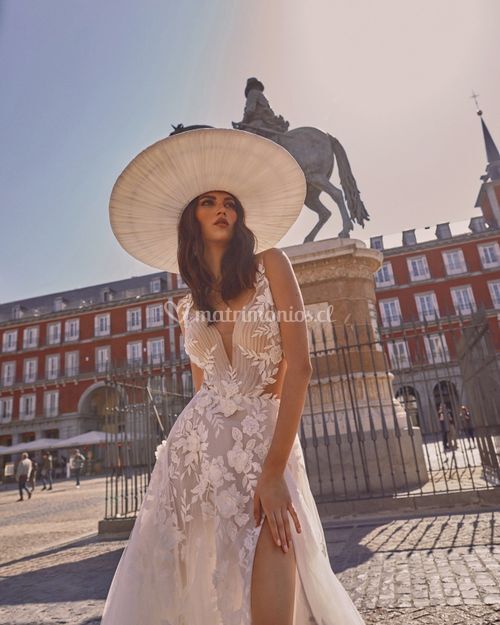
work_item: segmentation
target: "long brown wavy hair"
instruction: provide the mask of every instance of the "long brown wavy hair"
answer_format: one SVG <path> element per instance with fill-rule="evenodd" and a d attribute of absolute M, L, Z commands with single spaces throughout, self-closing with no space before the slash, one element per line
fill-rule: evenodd
<path fill-rule="evenodd" d="M 200 196 L 196 196 L 186 207 L 182 213 L 178 225 L 178 247 L 177 256 L 180 274 L 185 283 L 190 287 L 194 306 L 199 311 L 207 311 L 209 324 L 217 322 L 213 317 L 215 312 L 208 300 L 209 294 L 215 283 L 215 279 L 204 259 L 204 243 L 201 230 L 201 225 L 196 216 L 196 207 Z M 233 194 L 237 216 L 233 231 L 233 235 L 221 260 L 221 298 L 226 302 L 237 297 L 246 288 L 253 288 L 255 283 L 257 268 L 254 252 L 257 245 L 257 239 L 253 232 L 246 226 L 243 206 Z"/>

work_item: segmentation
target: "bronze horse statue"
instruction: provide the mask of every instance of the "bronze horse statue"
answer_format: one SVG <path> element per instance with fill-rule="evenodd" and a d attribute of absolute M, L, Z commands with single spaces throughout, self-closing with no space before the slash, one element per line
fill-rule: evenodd
<path fill-rule="evenodd" d="M 325 191 L 338 206 L 342 221 L 342 229 L 338 234 L 338 238 L 349 238 L 355 221 L 364 228 L 364 221 L 370 218 L 364 206 L 344 148 L 336 138 L 313 127 L 301 127 L 285 132 L 268 131 L 261 128 L 257 129 L 242 123 L 233 123 L 233 127 L 265 136 L 279 144 L 292 154 L 301 167 L 306 177 L 307 189 L 305 205 L 318 215 L 318 222 L 305 238 L 304 242 L 313 241 L 320 230 L 333 213 L 320 201 L 320 194 Z M 185 127 L 180 124 L 174 127 L 171 135 L 200 128 L 213 128 L 207 125 L 193 125 Z M 330 180 L 336 160 L 342 189 L 336 188 Z"/>

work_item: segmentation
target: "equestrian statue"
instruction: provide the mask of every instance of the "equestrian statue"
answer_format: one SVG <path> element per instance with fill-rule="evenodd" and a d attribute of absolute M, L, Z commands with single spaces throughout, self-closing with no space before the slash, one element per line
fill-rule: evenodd
<path fill-rule="evenodd" d="M 233 128 L 255 133 L 270 139 L 282 146 L 294 156 L 305 174 L 307 185 L 305 205 L 318 215 L 318 222 L 305 238 L 304 242 L 314 241 L 317 234 L 331 216 L 331 212 L 320 200 L 320 194 L 325 191 L 338 206 L 342 221 L 342 229 L 338 234 L 338 238 L 349 238 L 355 221 L 364 228 L 364 221 L 370 219 L 362 200 L 345 151 L 340 142 L 331 135 L 313 127 L 301 127 L 289 130 L 289 123 L 280 115 L 276 115 L 271 108 L 264 94 L 264 85 L 256 78 L 252 77 L 247 80 L 245 91 L 246 100 L 243 118 L 240 122 L 232 122 Z M 337 163 L 341 189 L 332 184 L 330 180 L 336 159 Z M 197 125 L 185 127 L 180 124 L 174 127 L 173 134 L 198 128 L 208 128 L 211 126 Z"/>

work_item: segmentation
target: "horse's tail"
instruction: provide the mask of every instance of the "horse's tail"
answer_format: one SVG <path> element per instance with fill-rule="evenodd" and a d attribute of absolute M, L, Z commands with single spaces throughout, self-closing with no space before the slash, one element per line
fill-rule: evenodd
<path fill-rule="evenodd" d="M 340 180 L 342 188 L 350 214 L 352 220 L 355 220 L 364 227 L 364 219 L 369 220 L 369 216 L 360 197 L 360 193 L 358 188 L 349 163 L 346 152 L 340 142 L 332 136 L 328 134 L 332 147 L 334 155 L 337 160 Z"/>

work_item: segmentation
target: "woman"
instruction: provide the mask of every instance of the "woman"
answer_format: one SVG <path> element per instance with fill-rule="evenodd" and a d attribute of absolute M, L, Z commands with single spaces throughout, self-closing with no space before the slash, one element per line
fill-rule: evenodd
<path fill-rule="evenodd" d="M 322 526 L 309 485 L 297 432 L 311 372 L 303 300 L 293 271 L 286 255 L 274 247 L 298 217 L 305 197 L 305 180 L 301 169 L 288 152 L 267 139 L 238 130 L 201 129 L 169 137 L 147 148 L 125 169 L 115 185 L 110 202 L 111 225 L 119 241 L 135 258 L 181 275 L 192 291 L 178 302 L 177 309 L 196 392 L 157 451 L 157 459 L 146 494 L 107 597 L 101 625 L 363 625 L 362 618 L 331 569 Z"/>

